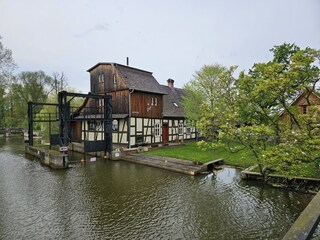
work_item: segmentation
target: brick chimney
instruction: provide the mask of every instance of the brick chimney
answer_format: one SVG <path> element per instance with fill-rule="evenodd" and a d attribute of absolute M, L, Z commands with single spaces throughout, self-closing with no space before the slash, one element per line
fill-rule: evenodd
<path fill-rule="evenodd" d="M 169 88 L 174 89 L 174 80 L 173 79 L 169 79 L 167 80 L 168 86 Z"/>

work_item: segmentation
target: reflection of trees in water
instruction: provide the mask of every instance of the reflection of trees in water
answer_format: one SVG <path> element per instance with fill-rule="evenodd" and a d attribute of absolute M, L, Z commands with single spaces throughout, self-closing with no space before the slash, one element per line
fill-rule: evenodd
<path fill-rule="evenodd" d="M 49 235 L 58 238 L 88 239 L 97 238 L 155 238 L 210 239 L 223 239 L 227 236 L 234 239 L 257 238 L 265 238 L 274 239 L 287 230 L 300 212 L 308 201 L 302 199 L 310 196 L 278 189 L 274 189 L 257 183 L 241 181 L 238 170 L 228 168 L 209 175 L 190 176 L 145 166 L 119 161 L 114 161 L 99 159 L 94 163 L 76 164 L 70 169 L 57 171 L 41 166 L 37 160 L 33 162 L 25 158 L 21 151 L 11 159 L 3 162 L 2 169 L 15 169 L 9 173 L 11 177 L 0 182 L 0 191 L 3 191 L 2 184 L 9 179 L 21 183 L 11 182 L 7 186 L 20 201 L 10 201 L 12 212 L 20 206 L 27 206 L 24 212 L 14 212 L 15 219 L 23 220 L 30 218 L 36 225 L 19 224 L 21 233 L 33 238 L 37 234 L 38 238 Z M 11 232 L 16 223 L 10 218 L 4 218 L 0 216 L 0 223 L 3 231 Z M 11 140 L 9 144 L 0 141 L 1 150 L 15 146 Z M 0 208 L 4 207 L 4 201 L 0 201 Z M 3 192 L 0 192 L 0 198 L 4 198 Z M 32 225 L 37 231 L 30 231 Z M 24 189 L 12 189 L 13 186 Z M 0 175 L 1 181 L 5 175 Z M 25 189 L 25 184 L 31 187 Z"/>

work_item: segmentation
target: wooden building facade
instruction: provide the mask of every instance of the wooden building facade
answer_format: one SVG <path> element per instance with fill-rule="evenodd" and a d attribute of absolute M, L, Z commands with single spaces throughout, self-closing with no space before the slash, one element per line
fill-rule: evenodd
<path fill-rule="evenodd" d="M 302 114 L 307 114 L 309 111 L 311 106 L 317 106 L 318 109 L 320 109 L 320 96 L 314 91 L 306 91 L 308 92 L 304 92 L 297 97 L 290 105 L 291 106 L 297 108 L 298 112 Z M 280 114 L 279 118 L 281 121 L 285 121 L 288 122 L 292 121 L 289 114 L 285 111 Z"/>
<path fill-rule="evenodd" d="M 87 71 L 90 73 L 90 89 L 93 94 L 112 95 L 113 141 L 113 145 L 121 145 L 129 147 L 137 146 L 145 144 L 156 144 L 175 141 L 182 141 L 188 139 L 194 139 L 196 135 L 196 130 L 194 125 L 186 120 L 181 103 L 181 99 L 186 93 L 183 89 L 175 88 L 173 79 L 168 79 L 168 85 L 160 85 L 154 77 L 151 72 L 115 63 L 98 63 Z M 99 138 L 99 134 L 98 123 L 83 122 L 81 127 L 82 131 L 82 139 L 85 133 L 87 138 Z M 100 103 L 95 103 L 98 107 Z"/>

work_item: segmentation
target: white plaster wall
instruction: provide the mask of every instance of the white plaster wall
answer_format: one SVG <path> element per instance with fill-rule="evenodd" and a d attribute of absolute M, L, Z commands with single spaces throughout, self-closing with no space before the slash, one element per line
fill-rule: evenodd
<path fill-rule="evenodd" d="M 119 131 L 122 131 L 124 128 L 124 131 L 127 131 L 127 121 L 123 120 L 125 119 L 120 119 L 118 123 L 118 127 Z"/>
<path fill-rule="evenodd" d="M 147 138 L 146 136 L 146 141 L 147 143 L 151 143 L 152 139 L 149 135 Z"/>
<path fill-rule="evenodd" d="M 98 133 L 96 134 L 93 132 L 86 132 L 86 140 L 90 141 L 97 140 L 101 140 L 103 139 L 102 135 L 103 137 L 102 133 Z M 83 135 L 83 140 L 84 138 L 84 133 Z M 96 135 L 96 139 L 95 137 Z"/>
<path fill-rule="evenodd" d="M 127 134 L 125 133 L 123 134 L 122 135 L 122 139 L 120 143 L 123 144 L 127 144 L 128 143 L 127 140 Z M 121 137 L 121 136 L 120 135 L 120 137 Z"/>
<path fill-rule="evenodd" d="M 137 126 L 135 127 L 137 127 L 137 131 L 142 131 L 143 125 L 143 119 L 141 118 L 137 118 L 137 124 L 136 122 Z"/>
<path fill-rule="evenodd" d="M 120 134 L 116 133 L 113 133 L 112 136 L 112 142 L 115 143 L 119 143 L 117 142 L 118 140 L 118 135 Z"/>
<path fill-rule="evenodd" d="M 136 140 L 135 137 L 130 137 L 130 143 L 131 145 L 135 145 L 136 144 Z"/>

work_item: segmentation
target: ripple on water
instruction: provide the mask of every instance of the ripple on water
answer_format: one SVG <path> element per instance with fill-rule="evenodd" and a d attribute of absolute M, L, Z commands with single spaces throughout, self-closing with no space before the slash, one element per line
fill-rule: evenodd
<path fill-rule="evenodd" d="M 69 170 L 54 171 L 40 165 L 38 161 L 26 159 L 21 152 L 15 155 L 9 146 L 1 149 L 0 156 L 0 225 L 1 239 L 135 239 L 277 239 L 283 235 L 310 200 L 312 196 L 299 194 L 263 186 L 257 183 L 245 182 L 240 181 L 239 170 L 228 168 L 211 175 L 193 177 L 149 167 L 122 162 L 103 161 L 99 159 L 96 163 L 78 164 Z"/>

